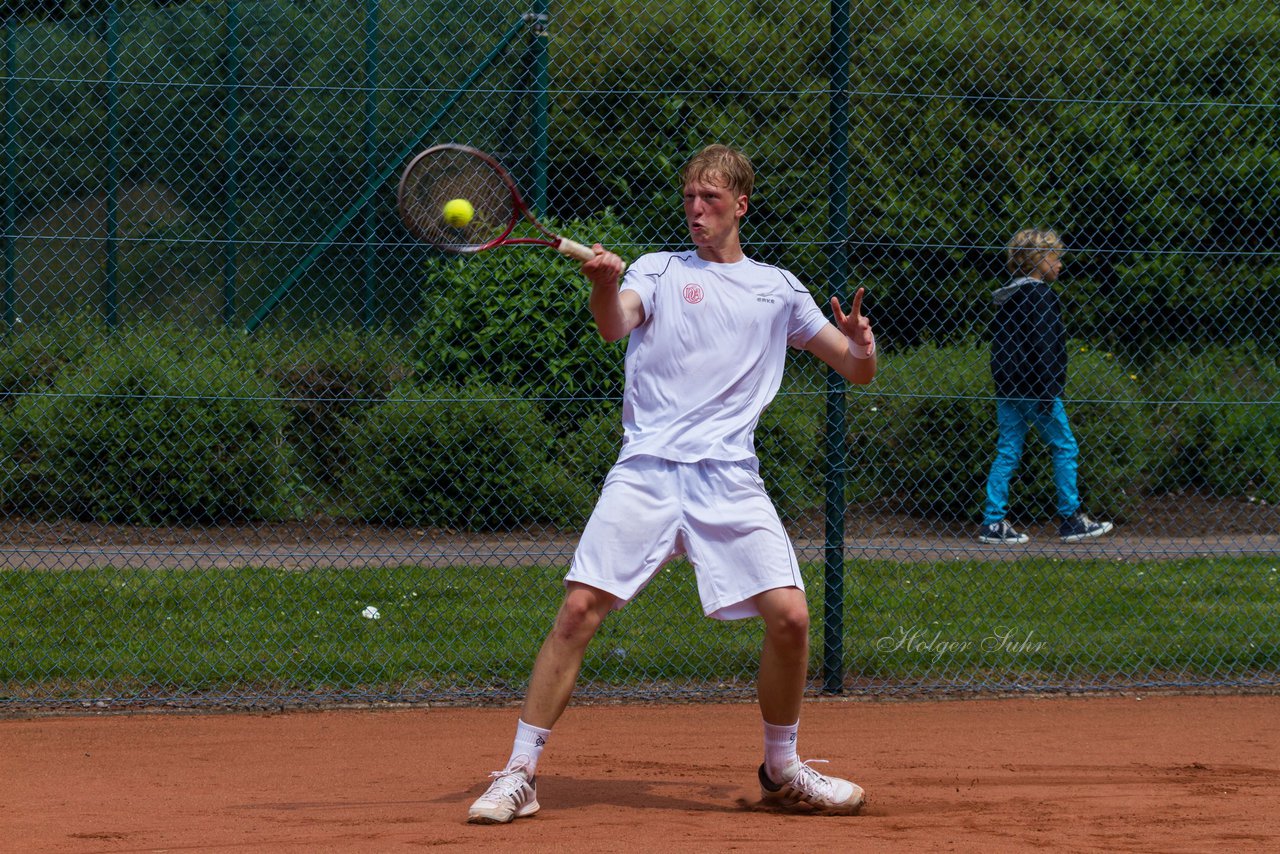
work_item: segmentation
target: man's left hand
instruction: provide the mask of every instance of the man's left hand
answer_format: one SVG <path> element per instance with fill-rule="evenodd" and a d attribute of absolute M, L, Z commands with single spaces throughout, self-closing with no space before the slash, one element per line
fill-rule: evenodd
<path fill-rule="evenodd" d="M 864 348 L 870 347 L 874 341 L 871 324 L 868 318 L 862 314 L 861 307 L 866 288 L 859 287 L 855 293 L 849 314 L 844 314 L 838 297 L 832 296 L 831 304 L 836 325 L 854 344 Z"/>

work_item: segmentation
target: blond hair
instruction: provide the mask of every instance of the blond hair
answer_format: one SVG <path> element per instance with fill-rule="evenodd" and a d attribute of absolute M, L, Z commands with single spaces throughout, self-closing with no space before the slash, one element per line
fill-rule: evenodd
<path fill-rule="evenodd" d="M 1065 251 L 1065 244 L 1053 229 L 1034 227 L 1020 230 L 1010 241 L 1007 247 L 1007 267 L 1010 273 L 1026 275 L 1034 271 L 1047 258 L 1055 254 L 1060 255 Z"/>
<path fill-rule="evenodd" d="M 728 187 L 737 195 L 744 195 L 749 198 L 753 189 L 755 177 L 754 169 L 749 158 L 739 150 L 720 144 L 713 144 L 705 147 L 691 158 L 681 171 L 682 182 L 687 186 L 691 181 L 700 181 Z"/>

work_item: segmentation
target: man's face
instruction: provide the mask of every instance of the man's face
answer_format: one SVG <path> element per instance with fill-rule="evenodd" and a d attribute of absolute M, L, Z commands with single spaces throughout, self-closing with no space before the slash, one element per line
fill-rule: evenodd
<path fill-rule="evenodd" d="M 1063 267 L 1061 257 L 1059 253 L 1049 253 L 1039 264 L 1036 269 L 1037 277 L 1046 282 L 1053 282 L 1058 279 Z"/>
<path fill-rule="evenodd" d="M 727 239 L 736 237 L 740 219 L 747 211 L 747 196 L 737 195 L 728 187 L 708 179 L 690 181 L 684 186 L 683 200 L 687 226 L 693 243 L 698 247 L 722 247 Z"/>

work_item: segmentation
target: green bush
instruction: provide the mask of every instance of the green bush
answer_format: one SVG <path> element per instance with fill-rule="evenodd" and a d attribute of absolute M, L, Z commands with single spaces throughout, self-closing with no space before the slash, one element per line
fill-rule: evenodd
<path fill-rule="evenodd" d="M 1064 395 L 1069 422 L 1079 445 L 1078 486 L 1085 511 L 1121 521 L 1131 516 L 1142 499 L 1165 491 L 1160 474 L 1167 469 L 1169 448 L 1160 433 L 1141 372 L 1113 352 L 1077 342 L 1069 346 L 1068 383 Z M 1051 464 L 1047 448 L 1037 440 L 1023 460 L 1034 458 L 1038 470 L 1032 495 L 1034 503 L 1022 502 L 1030 518 L 1042 518 L 1056 513 Z M 994 443 L 987 453 L 994 453 Z"/>
<path fill-rule="evenodd" d="M 850 412 L 850 446 L 859 476 L 850 480 L 872 490 L 878 503 L 888 509 L 931 515 L 969 516 L 985 481 L 985 468 L 994 445 L 994 422 L 986 348 L 973 344 L 945 348 L 929 345 L 882 359 L 878 375 Z"/>
<path fill-rule="evenodd" d="M 22 325 L 6 339 L 4 348 L 0 348 L 0 406 L 9 407 L 15 404 L 23 394 L 47 388 L 54 382 L 64 365 L 82 359 L 98 337 L 93 331 L 95 325 L 85 317 L 53 318 L 33 330 Z"/>
<path fill-rule="evenodd" d="M 878 501 L 897 511 L 970 520 L 981 514 L 985 485 L 996 443 L 995 405 L 989 370 L 989 349 L 983 341 L 948 347 L 927 345 L 883 359 L 880 374 L 851 410 L 851 448 L 857 449 L 851 463 L 874 488 Z M 1162 447 L 1152 431 L 1148 407 L 1134 397 L 1135 385 L 1113 355 L 1076 345 L 1073 349 L 1065 398 L 1071 426 L 1080 445 L 1080 488 L 1089 511 L 1120 517 L 1152 489 Z M 1019 518 L 1041 518 L 1053 515 L 1056 502 L 1049 456 L 1034 432 L 1030 433 L 1011 495 L 1011 513 Z"/>
<path fill-rule="evenodd" d="M 588 417 L 601 406 L 610 406 L 621 397 L 625 344 L 610 344 L 602 340 L 588 309 L 589 283 L 578 273 L 577 264 L 550 250 L 510 248 L 489 251 L 472 257 L 435 259 L 428 265 L 423 317 L 413 332 L 411 343 L 416 373 L 431 382 L 457 386 L 479 383 L 515 390 L 523 397 L 536 401 L 550 419 L 563 423 Z M 568 224 L 566 233 L 614 247 L 634 244 L 615 219 L 607 214 L 591 221 Z"/>
<path fill-rule="evenodd" d="M 1275 400 L 1275 389 L 1280 388 L 1280 361 L 1257 344 L 1247 343 L 1229 347 L 1185 347 L 1158 354 L 1142 367 L 1161 432 L 1160 439 L 1173 459 L 1161 485 L 1170 490 L 1192 489 L 1216 495 L 1257 498 L 1271 502 L 1280 501 L 1280 407 Z"/>
<path fill-rule="evenodd" d="M 576 425 L 574 430 L 558 438 L 556 455 L 563 464 L 567 476 L 576 489 L 582 493 L 589 506 L 593 503 L 610 469 L 618 457 L 621 446 L 623 431 L 620 403 L 614 402 L 604 407 Z"/>
<path fill-rule="evenodd" d="M 322 328 L 301 337 L 267 331 L 253 339 L 250 351 L 258 372 L 275 382 L 287 417 L 286 438 L 295 454 L 296 478 L 322 508 L 349 467 L 350 455 L 345 440 L 349 425 L 371 407 L 385 400 L 395 386 L 412 375 L 402 338 L 391 333 Z"/>
<path fill-rule="evenodd" d="M 0 360 L 0 507 L 7 513 L 151 524 L 349 515 L 369 522 L 497 529 L 535 524 L 582 525 L 620 448 L 621 422 L 617 395 L 587 393 L 589 383 L 622 367 L 622 346 L 600 343 L 588 316 L 557 325 L 541 315 L 529 349 L 547 358 L 555 349 L 552 328 L 576 337 L 556 370 L 580 385 L 560 395 L 534 391 L 546 377 L 513 374 L 496 360 L 478 360 L 508 383 L 424 383 L 407 363 L 411 349 L 393 333 L 328 330 L 299 335 L 267 330 L 250 340 L 222 327 L 193 330 L 183 324 L 151 324 L 109 334 L 89 318 L 14 334 Z M 1077 343 L 1071 347 L 1067 407 L 1080 447 L 1080 487 L 1089 511 L 1123 521 L 1150 496 L 1191 490 L 1215 496 L 1280 501 L 1280 360 L 1257 344 L 1158 351 L 1140 357 Z M 886 353 L 874 383 L 848 392 L 846 498 L 860 505 L 936 518 L 972 520 L 979 514 L 996 434 L 986 343 L 975 341 Z M 796 519 L 823 507 L 825 398 L 821 366 L 804 354 L 794 356 L 781 392 L 760 419 L 756 439 L 763 477 L 783 518 Z M 1055 508 L 1051 461 L 1032 433 L 1013 490 L 1013 514 L 1022 520 L 1048 518 Z M 465 264 L 451 268 L 461 281 L 484 267 Z M 514 252 L 512 256 L 537 255 L 560 264 L 553 252 Z M 594 355 L 605 364 L 573 365 Z M 560 413 L 553 421 L 546 412 L 548 400 Z"/>
<path fill-rule="evenodd" d="M 761 462 L 761 476 L 780 515 L 785 519 L 793 519 L 822 508 L 824 499 L 824 450 L 825 400 L 820 385 L 805 388 L 800 382 L 786 382 L 778 395 L 762 415 L 756 430 L 756 450 Z M 805 360 L 813 357 L 799 356 Z"/>
<path fill-rule="evenodd" d="M 276 518 L 284 509 L 287 471 L 282 412 L 273 399 L 274 389 L 238 363 L 211 356 L 181 358 L 159 348 L 151 337 L 124 334 L 107 339 L 92 356 L 63 370 L 49 389 L 19 397 L 6 420 L 7 434 L 3 504 L 8 510 L 44 517 L 67 517 L 136 524 L 195 523 Z"/>
<path fill-rule="evenodd" d="M 476 385 L 460 389 L 405 389 L 369 411 L 347 434 L 352 463 L 342 485 L 353 516 L 367 522 L 392 525 L 423 525 L 480 530 L 515 528 L 532 523 L 577 524 L 586 517 L 582 491 L 573 489 L 560 465 L 552 461 L 555 436 L 536 405 L 497 387 Z"/>

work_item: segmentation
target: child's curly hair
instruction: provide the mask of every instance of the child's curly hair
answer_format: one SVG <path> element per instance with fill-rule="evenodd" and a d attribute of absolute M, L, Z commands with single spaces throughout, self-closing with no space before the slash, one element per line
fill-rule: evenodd
<path fill-rule="evenodd" d="M 1060 254 L 1065 251 L 1065 244 L 1054 229 L 1037 227 L 1023 229 L 1016 233 L 1007 245 L 1007 267 L 1010 273 L 1026 275 L 1035 270 L 1044 259 L 1054 254 Z"/>

